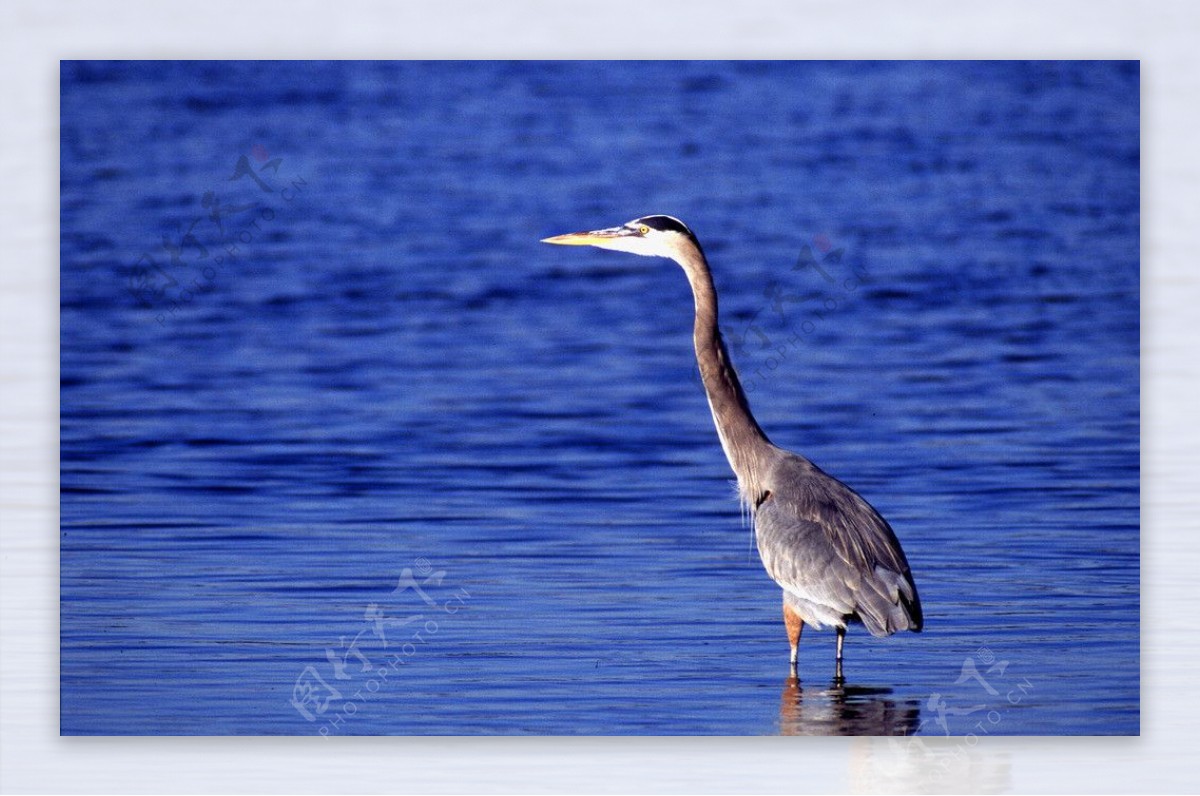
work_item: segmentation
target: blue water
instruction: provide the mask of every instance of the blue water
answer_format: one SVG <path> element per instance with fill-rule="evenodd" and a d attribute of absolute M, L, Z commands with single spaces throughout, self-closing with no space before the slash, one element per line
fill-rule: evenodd
<path fill-rule="evenodd" d="M 61 727 L 63 734 L 1136 734 L 1139 728 L 1139 77 L 1134 63 L 66 63 L 61 80 Z M 758 564 L 694 368 L 688 283 L 670 261 L 538 244 L 545 235 L 613 225 L 650 212 L 681 216 L 704 242 L 721 296 L 723 324 L 759 420 L 770 436 L 853 485 L 893 523 L 924 598 L 926 631 L 878 640 L 851 629 L 844 687 L 832 686 L 833 634 L 805 632 L 798 681 L 789 680 L 779 592 Z"/>

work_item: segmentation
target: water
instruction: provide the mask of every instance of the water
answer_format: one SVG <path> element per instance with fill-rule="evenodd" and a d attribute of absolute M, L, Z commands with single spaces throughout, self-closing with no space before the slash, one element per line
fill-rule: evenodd
<path fill-rule="evenodd" d="M 66 64 L 62 71 L 61 534 L 61 727 L 64 734 L 896 734 L 1136 734 L 1139 728 L 1139 130 L 1137 65 L 1098 63 Z M 545 235 L 612 225 L 652 211 L 676 214 L 697 230 L 714 268 L 726 333 L 763 428 L 861 491 L 897 528 L 923 595 L 927 630 L 880 640 L 851 629 L 844 688 L 831 687 L 833 634 L 805 632 L 798 682 L 789 679 L 778 590 L 758 564 L 699 385 L 690 346 L 691 296 L 671 262 L 538 244 Z"/>

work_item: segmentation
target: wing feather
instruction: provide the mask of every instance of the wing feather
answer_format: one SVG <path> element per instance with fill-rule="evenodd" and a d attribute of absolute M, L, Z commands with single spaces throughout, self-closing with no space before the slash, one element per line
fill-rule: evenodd
<path fill-rule="evenodd" d="M 857 493 L 801 457 L 790 454 L 774 467 L 768 480 L 770 494 L 755 511 L 755 529 L 760 555 L 769 574 L 792 596 L 813 606 L 816 614 L 809 620 L 819 623 L 837 622 L 829 617 L 859 618 L 873 635 L 881 636 L 907 629 L 919 632 L 924 622 L 920 602 L 906 557 L 889 523 Z"/>

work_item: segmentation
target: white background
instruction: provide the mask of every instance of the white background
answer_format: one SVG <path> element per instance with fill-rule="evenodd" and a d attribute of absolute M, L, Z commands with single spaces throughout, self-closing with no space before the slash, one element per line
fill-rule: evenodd
<path fill-rule="evenodd" d="M 1200 789 L 1196 746 L 1200 527 L 1195 509 L 1200 299 L 1197 258 L 1200 115 L 1200 4 L 1185 2 L 806 2 L 505 2 L 395 3 L 349 0 L 334 3 L 203 0 L 188 3 L 106 2 L 84 4 L 11 0 L 0 5 L 0 77 L 3 87 L 0 163 L 0 689 L 0 792 L 558 792 L 804 792 L 813 791 L 1058 792 L 1191 791 Z M 789 738 L 688 739 L 188 738 L 59 738 L 58 732 L 58 59 L 145 58 L 826 58 L 1129 58 L 1143 61 L 1143 313 L 1142 738 L 985 739 L 903 746 L 885 739 Z"/>

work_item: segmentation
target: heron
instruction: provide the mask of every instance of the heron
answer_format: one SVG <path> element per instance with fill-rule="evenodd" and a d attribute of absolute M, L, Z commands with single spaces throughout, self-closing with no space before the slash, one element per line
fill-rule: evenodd
<path fill-rule="evenodd" d="M 907 558 L 890 524 L 859 494 L 803 456 L 772 444 L 754 417 L 718 326 L 718 299 L 709 265 L 696 235 L 679 219 L 665 215 L 648 215 L 611 228 L 560 235 L 543 239 L 543 243 L 593 247 L 672 260 L 682 267 L 692 290 L 695 308 L 693 339 L 700 375 L 722 449 L 736 477 L 739 498 L 750 519 L 758 552 L 767 574 L 782 588 L 784 622 L 790 647 L 791 671 L 797 672 L 799 642 L 805 624 L 819 630 L 828 625 L 837 631 L 834 682 L 843 682 L 843 644 L 848 624 L 860 623 L 874 636 L 889 636 L 904 629 L 920 633 L 923 623 L 921 604 Z"/>

